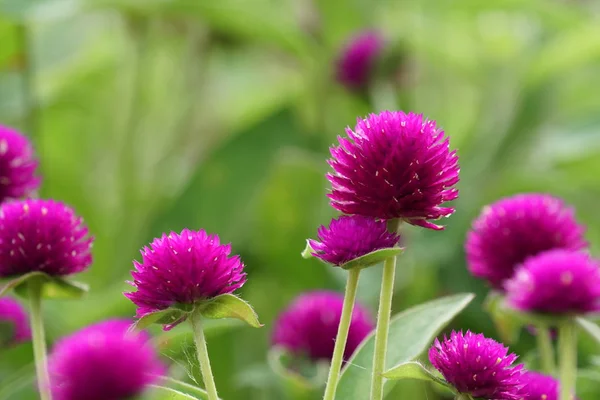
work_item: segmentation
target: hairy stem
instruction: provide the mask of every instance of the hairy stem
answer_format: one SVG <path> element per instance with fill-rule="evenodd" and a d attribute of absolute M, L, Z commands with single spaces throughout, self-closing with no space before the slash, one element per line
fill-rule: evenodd
<path fill-rule="evenodd" d="M 550 331 L 548 327 L 540 325 L 536 326 L 537 334 L 537 339 L 538 351 L 540 356 L 542 369 L 544 373 L 551 375 L 555 373 L 556 368 L 555 361 L 555 356 Z"/>
<path fill-rule="evenodd" d="M 574 321 L 569 320 L 560 325 L 559 331 L 559 346 L 560 368 L 559 372 L 560 388 L 560 400 L 571 400 L 572 396 L 575 392 L 575 388 L 577 368 L 577 350 L 576 327 Z"/>
<path fill-rule="evenodd" d="M 194 337 L 196 345 L 197 355 L 203 379 L 209 400 L 219 400 L 215 383 L 211 367 L 201 320 L 201 315 L 197 312 L 193 312 L 190 319 L 194 333 Z"/>
<path fill-rule="evenodd" d="M 45 334 L 41 309 L 41 293 L 42 287 L 39 281 L 32 279 L 28 284 L 28 292 L 30 304 L 30 316 L 33 348 L 34 354 L 38 387 L 41 400 L 51 400 L 50 381 L 48 371 L 47 354 L 45 338 Z"/>

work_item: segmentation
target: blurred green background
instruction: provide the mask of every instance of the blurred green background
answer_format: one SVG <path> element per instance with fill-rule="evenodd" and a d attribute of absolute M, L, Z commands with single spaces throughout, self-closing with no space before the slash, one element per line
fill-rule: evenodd
<path fill-rule="evenodd" d="M 461 163 L 460 199 L 444 233 L 409 227 L 405 229 L 407 251 L 399 260 L 394 312 L 443 294 L 476 291 L 477 299 L 452 325 L 495 335 L 490 318 L 480 309 L 487 288 L 467 274 L 462 246 L 468 227 L 483 205 L 503 196 L 524 191 L 544 191 L 563 197 L 577 208 L 578 217 L 587 224 L 593 253 L 599 254 L 600 233 L 600 2 L 579 0 L 413 0 L 0 0 L 0 122 L 20 129 L 34 139 L 44 179 L 41 195 L 69 202 L 84 217 L 95 237 L 93 267 L 80 278 L 91 285 L 91 293 L 82 301 L 53 301 L 45 304 L 49 341 L 91 323 L 112 316 L 133 317 L 134 306 L 122 296 L 137 250 L 164 231 L 202 228 L 222 236 L 246 262 L 249 279 L 240 294 L 254 305 L 265 327 L 257 330 L 232 323 L 212 324 L 209 333 L 209 348 L 221 396 L 226 399 L 286 399 L 278 379 L 265 362 L 273 318 L 298 294 L 313 288 L 343 289 L 344 273 L 300 257 L 306 237 L 315 237 L 317 227 L 335 215 L 325 196 L 328 147 L 358 116 L 388 108 L 417 111 L 439 122 L 459 152 Z M 385 65 L 386 75 L 375 81 L 368 97 L 347 91 L 332 79 L 334 60 L 349 37 L 366 27 L 381 30 L 397 63 Z M 0 399 L 35 399 L 31 384 L 31 348 L 25 345 L 0 354 Z M 189 359 L 191 339 L 178 329 L 160 340 L 165 355 L 174 361 L 173 375 L 190 380 L 183 365 Z M 442 398 L 424 382 L 408 382 L 400 384 L 389 398 L 422 400 Z M 359 300 L 376 310 L 380 272 L 375 267 L 362 275 Z M 581 346 L 581 365 L 589 369 L 599 348 L 584 339 Z M 513 349 L 525 355 L 532 346 L 531 337 L 525 332 Z M 599 399 L 599 392 L 580 393 L 583 399 Z"/>

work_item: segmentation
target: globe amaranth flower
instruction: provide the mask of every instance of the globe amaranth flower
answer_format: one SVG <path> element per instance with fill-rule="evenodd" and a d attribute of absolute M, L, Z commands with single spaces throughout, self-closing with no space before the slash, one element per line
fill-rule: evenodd
<path fill-rule="evenodd" d="M 22 305 L 12 298 L 5 297 L 0 299 L 0 348 L 4 345 L 8 346 L 13 345 L 31 340 L 31 332 L 28 320 L 28 315 Z"/>
<path fill-rule="evenodd" d="M 381 249 L 394 247 L 400 239 L 399 234 L 388 232 L 386 221 L 356 215 L 354 216 L 343 216 L 337 219 L 333 219 L 328 227 L 322 226 L 318 229 L 318 239 L 321 241 L 309 240 L 309 244 L 314 251 L 313 255 L 331 264 L 338 266 L 369 253 Z"/>
<path fill-rule="evenodd" d="M 379 33 L 372 31 L 365 31 L 352 38 L 346 46 L 342 50 L 336 65 L 336 70 L 337 80 L 348 89 L 353 90 L 357 90 L 364 89 L 368 84 L 376 66 L 377 60 L 383 49 L 384 45 L 384 41 L 382 37 Z"/>
<path fill-rule="evenodd" d="M 525 385 L 526 390 L 525 391 L 526 394 L 523 398 L 523 400 L 559 400 L 559 381 L 551 376 L 546 375 L 532 371 L 526 371 L 523 375 L 522 379 Z"/>
<path fill-rule="evenodd" d="M 530 257 L 551 249 L 561 249 L 578 250 L 587 246 L 584 236 L 584 229 L 575 219 L 573 209 L 565 205 L 561 199 L 544 194 L 521 194 L 502 199 L 484 208 L 482 213 L 474 222 L 471 230 L 468 234 L 465 246 L 468 268 L 474 276 L 485 279 L 497 289 L 501 289 L 504 281 L 512 276 L 516 267 Z"/>
<path fill-rule="evenodd" d="M 88 236 L 88 229 L 84 224 L 81 217 L 77 216 L 71 208 L 59 202 L 53 200 L 31 199 L 5 203 L 0 206 L 0 277 L 10 277 L 22 275 L 34 271 L 40 271 L 53 276 L 61 276 L 80 272 L 85 269 L 91 264 L 92 258 L 90 250 L 93 239 Z"/>
<path fill-rule="evenodd" d="M 49 358 L 49 371 L 52 394 L 55 400 L 120 400 L 131 399 L 141 394 L 149 384 L 154 383 L 165 370 L 149 340 L 149 336 L 143 332 L 129 331 L 130 322 L 122 320 L 109 320 L 85 328 L 59 341 L 55 346 Z"/>
<path fill-rule="evenodd" d="M 303 294 L 296 298 L 286 310 L 280 315 L 275 323 L 272 338 L 272 344 L 281 347 L 294 354 L 307 357 L 314 361 L 323 360 L 329 361 L 332 357 L 343 305 L 343 296 L 339 293 L 327 291 L 316 291 Z M 365 337 L 370 333 L 374 326 L 370 315 L 366 309 L 358 303 L 355 303 L 343 359 L 347 361 Z"/>
<path fill-rule="evenodd" d="M 36 170 L 39 162 L 34 158 L 33 147 L 28 139 L 18 132 L 10 128 L 0 125 L 0 203 L 8 199 L 15 199 L 29 196 L 39 187 L 41 179 L 36 176 Z"/>
<path fill-rule="evenodd" d="M 447 207 L 440 207 L 442 203 L 456 199 L 459 191 L 453 187 L 459 180 L 458 155 L 449 149 L 449 140 L 433 121 L 427 120 L 421 115 L 399 111 L 385 111 L 379 114 L 372 114 L 364 119 L 359 119 L 354 130 L 346 128 L 347 138 L 338 138 L 339 146 L 330 149 L 333 158 L 328 161 L 335 173 L 326 175 L 332 184 L 332 192 L 328 195 L 332 206 L 344 213 L 367 216 L 385 220 L 399 218 L 411 224 L 432 229 L 444 229 L 428 221 L 451 215 L 455 209 Z"/>
<path fill-rule="evenodd" d="M 506 301 L 510 306 L 523 311 L 554 314 L 569 313 L 584 313 L 596 311 L 600 311 L 600 263 L 592 258 L 586 253 L 559 249 L 545 252 L 530 258 L 517 268 L 514 276 L 505 283 Z"/>
<path fill-rule="evenodd" d="M 172 232 L 154 240 L 150 245 L 142 250 L 142 262 L 134 261 L 135 271 L 132 272 L 133 282 L 129 282 L 138 290 L 124 295 L 138 306 L 137 313 L 138 317 L 167 308 L 175 304 L 192 304 L 224 294 L 231 293 L 242 286 L 246 280 L 246 275 L 243 271 L 244 265 L 238 256 L 230 257 L 231 245 L 221 245 L 218 235 L 208 235 L 204 230 L 196 231 L 185 229 L 179 234 Z"/>
<path fill-rule="evenodd" d="M 441 343 L 437 338 L 429 351 L 429 359 L 432 364 L 459 393 L 468 394 L 474 397 L 489 400 L 522 400 L 522 379 L 523 365 L 512 365 L 518 357 L 514 354 L 508 354 L 508 349 L 501 344 L 480 334 L 475 334 L 469 331 L 465 333 L 453 331 L 449 339 L 445 337 Z"/>

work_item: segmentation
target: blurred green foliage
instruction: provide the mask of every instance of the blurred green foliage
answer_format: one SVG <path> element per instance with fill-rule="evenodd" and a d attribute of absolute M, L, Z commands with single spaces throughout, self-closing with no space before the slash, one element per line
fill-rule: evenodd
<path fill-rule="evenodd" d="M 577 207 L 579 218 L 587 224 L 593 253 L 598 254 L 600 239 L 600 95 L 600 7 L 596 1 L 574 0 L 401 0 L 0 0 L 0 121 L 30 134 L 36 145 L 44 178 L 41 195 L 67 201 L 82 214 L 96 237 L 93 267 L 80 278 L 91 285 L 91 293 L 82 301 L 52 301 L 45 306 L 50 341 L 92 322 L 115 316 L 132 317 L 135 307 L 122 296 L 137 250 L 164 231 L 203 228 L 221 235 L 246 262 L 249 279 L 240 294 L 252 303 L 266 327 L 257 330 L 234 324 L 215 324 L 209 332 L 209 348 L 221 396 L 226 399 L 285 399 L 266 359 L 272 320 L 294 296 L 311 288 L 343 289 L 344 273 L 299 257 L 305 240 L 334 214 L 326 199 L 327 148 L 358 116 L 390 106 L 417 111 L 440 122 L 461 156 L 461 195 L 445 232 L 427 232 L 409 227 L 405 231 L 406 253 L 400 257 L 394 312 L 443 294 L 472 291 L 479 297 L 452 325 L 496 335 L 481 305 L 487 288 L 467 274 L 462 245 L 468 227 L 483 205 L 503 196 L 524 191 L 545 191 L 561 196 Z M 380 29 L 401 58 L 393 77 L 376 83 L 369 99 L 340 88 L 332 78 L 332 65 L 342 44 L 356 31 L 366 28 Z M 22 346 L 0 355 L 0 399 L 33 399 L 30 346 Z M 178 330 L 160 342 L 166 355 L 174 360 L 173 376 L 199 380 L 197 369 L 189 375 L 183 366 L 190 357 L 190 338 Z M 420 381 L 400 383 L 389 398 L 420 400 L 442 398 L 435 389 Z M 374 267 L 362 275 L 359 298 L 375 310 L 380 272 Z M 581 344 L 581 366 L 587 366 L 599 347 L 586 339 Z M 524 356 L 532 347 L 532 339 L 525 332 L 513 348 Z M 599 398 L 597 380 L 587 380 L 582 400 Z M 592 364 L 586 378 L 600 373 Z"/>

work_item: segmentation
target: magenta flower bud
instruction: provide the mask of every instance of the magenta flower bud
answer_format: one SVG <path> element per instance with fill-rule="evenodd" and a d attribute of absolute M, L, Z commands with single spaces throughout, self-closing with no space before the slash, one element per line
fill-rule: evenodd
<path fill-rule="evenodd" d="M 92 263 L 92 257 L 90 251 L 93 239 L 88 236 L 88 229 L 84 224 L 82 218 L 76 215 L 71 208 L 59 202 L 53 200 L 32 199 L 5 203 L 0 206 L 0 277 L 14 277 L 36 271 L 40 271 L 52 276 L 61 276 L 73 274 L 84 270 Z"/>
<path fill-rule="evenodd" d="M 59 341 L 55 346 L 49 358 L 49 370 L 52 394 L 55 400 L 120 400 L 133 398 L 143 393 L 147 386 L 154 383 L 165 371 L 165 367 L 159 359 L 149 340 L 149 336 L 145 332 L 129 331 L 130 322 L 122 320 L 109 320 L 85 328 Z"/>
<path fill-rule="evenodd" d="M 385 111 L 379 114 L 371 114 L 365 119 L 359 119 L 354 130 L 346 128 L 347 138 L 338 138 L 340 146 L 330 148 L 332 159 L 328 160 L 335 173 L 326 175 L 332 184 L 331 205 L 345 214 L 356 214 L 384 220 L 399 218 L 411 224 L 432 229 L 444 229 L 428 221 L 448 216 L 454 212 L 453 208 L 441 207 L 442 203 L 456 199 L 459 191 L 453 187 L 459 180 L 458 156 L 455 151 L 450 151 L 449 140 L 434 122 L 412 113 Z"/>
<path fill-rule="evenodd" d="M 343 85 L 350 90 L 361 90 L 368 86 L 370 80 L 376 66 L 377 60 L 383 49 L 384 41 L 379 33 L 370 31 L 360 33 L 349 41 L 349 42 L 342 50 L 336 65 L 337 80 Z"/>
<path fill-rule="evenodd" d="M 527 259 L 516 271 L 514 276 L 505 282 L 506 300 L 511 307 L 527 312 L 548 313 L 554 314 L 571 313 L 581 314 L 600 310 L 600 263 L 592 258 L 586 253 L 566 250 L 551 250 Z"/>
<path fill-rule="evenodd" d="M 514 354 L 508 354 L 508 348 L 499 343 L 480 334 L 475 334 L 469 331 L 465 333 L 453 331 L 449 338 L 444 337 L 444 341 L 435 340 L 434 344 L 429 351 L 429 359 L 432 364 L 459 393 L 468 394 L 474 397 L 489 400 L 522 400 L 523 384 L 521 380 L 523 371 L 523 364 L 513 365 L 518 356 Z"/>
<path fill-rule="evenodd" d="M 339 293 L 327 291 L 316 291 L 303 294 L 296 298 L 286 310 L 280 315 L 275 323 L 272 338 L 272 345 L 283 347 L 288 351 L 299 356 L 306 356 L 314 361 L 323 360 L 330 361 L 333 355 L 335 340 L 341 316 L 343 301 L 343 296 Z M 374 327 L 373 321 L 366 309 L 358 303 L 355 303 L 344 354 L 344 360 L 348 360 L 362 341 L 371 331 Z"/>
<path fill-rule="evenodd" d="M 4 345 L 10 346 L 29 341 L 31 340 L 31 332 L 28 320 L 28 315 L 22 305 L 12 298 L 5 297 L 0 299 L 0 348 Z"/>
<path fill-rule="evenodd" d="M 573 208 L 566 207 L 562 200 L 545 194 L 521 194 L 502 199 L 484 208 L 482 213 L 474 222 L 471 230 L 468 234 L 465 246 L 468 268 L 474 276 L 485 279 L 495 288 L 501 289 L 504 281 L 512 276 L 516 267 L 530 257 L 551 249 L 579 250 L 587 246 L 584 236 L 584 228 L 575 220 Z"/>
<path fill-rule="evenodd" d="M 222 294 L 232 293 L 246 282 L 246 275 L 243 271 L 244 265 L 238 256 L 230 257 L 231 244 L 221 245 L 218 235 L 208 235 L 204 230 L 196 231 L 185 229 L 179 234 L 172 232 L 154 240 L 149 246 L 142 249 L 142 262 L 134 261 L 135 271 L 132 272 L 133 282 L 128 282 L 138 290 L 124 295 L 138 306 L 137 314 L 140 318 L 149 313 L 165 309 L 177 304 L 185 304 L 192 305 L 200 301 L 207 300 Z"/>
<path fill-rule="evenodd" d="M 30 196 L 39 187 L 41 179 L 35 175 L 38 166 L 38 162 L 34 157 L 33 147 L 27 138 L 13 129 L 0 125 L 0 203 L 8 199 L 15 199 Z"/>
<path fill-rule="evenodd" d="M 555 378 L 532 371 L 526 371 L 523 375 L 522 379 L 525 385 L 525 392 L 526 394 L 523 398 L 523 400 L 559 400 L 559 382 Z"/>
<path fill-rule="evenodd" d="M 309 240 L 309 244 L 314 251 L 313 255 L 335 266 L 339 266 L 347 262 L 372 252 L 381 249 L 394 247 L 400 239 L 399 234 L 388 232 L 386 222 L 369 217 L 358 216 L 343 216 L 337 219 L 333 219 L 330 223 L 329 227 L 321 226 L 318 230 L 318 239 L 321 241 Z"/>

